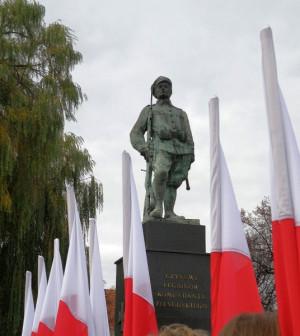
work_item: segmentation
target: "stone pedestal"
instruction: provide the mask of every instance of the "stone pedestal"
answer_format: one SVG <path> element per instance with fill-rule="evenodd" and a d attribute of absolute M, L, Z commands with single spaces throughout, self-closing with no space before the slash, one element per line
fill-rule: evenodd
<path fill-rule="evenodd" d="M 200 225 L 198 220 L 185 220 L 181 223 L 164 220 L 151 220 L 143 224 L 145 241 L 150 274 L 151 283 L 155 308 L 159 326 L 166 325 L 173 323 L 183 323 L 195 329 L 199 328 L 209 330 L 210 328 L 210 286 L 209 255 L 205 253 L 205 227 Z M 123 275 L 123 271 L 122 258 L 116 262 L 117 268 L 116 320 L 115 327 L 115 335 L 122 335 L 123 314 L 124 306 Z"/>

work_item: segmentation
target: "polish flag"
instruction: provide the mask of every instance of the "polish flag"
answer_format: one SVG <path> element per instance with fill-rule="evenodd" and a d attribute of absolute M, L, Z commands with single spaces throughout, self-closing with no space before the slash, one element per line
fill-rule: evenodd
<path fill-rule="evenodd" d="M 123 190 L 123 260 L 124 274 L 125 296 L 125 312 L 123 336 L 139 336 L 158 335 L 158 330 L 155 311 L 153 303 L 152 293 L 147 259 L 144 238 L 136 188 L 132 171 L 132 166 L 130 157 L 128 153 L 124 151 L 122 156 Z"/>
<path fill-rule="evenodd" d="M 43 304 L 41 312 L 37 335 L 40 336 L 50 336 L 54 334 L 55 324 L 60 296 L 61 289 L 63 277 L 63 271 L 61 259 L 59 249 L 59 240 L 55 238 L 54 243 L 54 255 L 49 277 L 48 284 L 46 290 Z"/>
<path fill-rule="evenodd" d="M 212 336 L 217 336 L 226 323 L 239 314 L 249 312 L 259 312 L 263 311 L 254 272 L 247 243 L 240 216 L 240 212 L 236 201 L 229 173 L 219 138 L 219 103 L 218 98 L 214 98 L 209 101 L 210 119 L 210 131 L 211 183 L 210 187 L 211 189 L 211 314 Z"/>
<path fill-rule="evenodd" d="M 67 193 L 71 193 L 68 198 L 75 202 L 72 206 L 75 212 L 74 217 L 74 221 L 72 227 L 70 243 L 68 253 L 64 275 L 55 329 L 55 336 L 64 336 L 68 335 L 77 336 L 95 336 L 93 319 L 89 294 L 88 280 L 86 260 L 82 230 L 75 198 L 74 190 L 72 186 L 67 186 Z"/>
<path fill-rule="evenodd" d="M 29 336 L 31 335 L 34 317 L 34 305 L 32 293 L 32 276 L 31 272 L 27 271 L 26 272 L 25 290 L 24 309 L 24 314 L 22 332 L 22 336 Z"/>
<path fill-rule="evenodd" d="M 89 220 L 90 238 L 89 254 L 90 260 L 90 296 L 93 316 L 95 328 L 95 335 L 100 336 L 109 336 L 110 334 L 108 321 L 106 301 L 105 299 L 104 284 L 102 270 L 101 261 L 97 231 L 96 221 L 93 217 Z"/>
<path fill-rule="evenodd" d="M 32 332 L 32 336 L 37 336 L 38 329 L 41 317 L 42 310 L 45 296 L 47 287 L 47 281 L 45 265 L 44 259 L 42 256 L 38 256 L 38 294 L 34 318 Z"/>
<path fill-rule="evenodd" d="M 272 161 L 271 165 L 272 173 L 272 195 L 271 199 L 272 207 L 272 227 L 274 262 L 275 272 L 275 285 L 277 297 L 281 335 L 286 336 L 294 336 L 299 335 L 300 327 L 300 263 L 299 265 L 300 237 L 300 158 L 299 151 L 294 133 L 288 113 L 278 82 L 276 61 L 272 33 L 271 28 L 267 28 L 261 31 L 262 58 L 265 92 L 266 105 L 268 117 Z"/>

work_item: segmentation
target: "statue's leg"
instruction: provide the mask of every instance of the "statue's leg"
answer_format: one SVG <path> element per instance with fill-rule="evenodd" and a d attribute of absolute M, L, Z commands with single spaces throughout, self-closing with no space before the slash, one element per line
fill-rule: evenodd
<path fill-rule="evenodd" d="M 165 218 L 172 218 L 177 217 L 175 213 L 174 212 L 174 207 L 176 199 L 177 194 L 177 190 L 176 187 L 172 186 L 167 186 L 166 189 L 164 201 L 165 213 Z"/>
<path fill-rule="evenodd" d="M 155 200 L 155 207 L 150 213 L 151 217 L 161 218 L 163 213 L 163 203 L 165 196 L 166 186 L 168 178 L 168 175 L 171 165 L 170 155 L 166 152 L 160 151 L 157 155 L 155 160 L 154 167 L 154 178 L 152 184 L 152 188 Z"/>
<path fill-rule="evenodd" d="M 173 163 L 172 167 L 169 174 L 169 178 L 166 189 L 164 202 L 165 208 L 165 218 L 174 219 L 184 219 L 184 216 L 178 216 L 174 211 L 174 207 L 176 199 L 177 194 L 177 190 L 186 178 L 190 167 L 190 155 L 181 155 L 177 156 Z"/>

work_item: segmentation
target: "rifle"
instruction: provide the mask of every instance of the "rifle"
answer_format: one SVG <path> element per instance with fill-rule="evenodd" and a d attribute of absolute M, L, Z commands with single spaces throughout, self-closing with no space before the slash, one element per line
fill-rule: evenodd
<path fill-rule="evenodd" d="M 152 165 L 152 133 L 152 113 L 153 115 L 152 106 L 152 94 L 151 97 L 151 103 L 147 121 L 147 133 L 146 142 L 148 149 L 148 159 L 146 162 L 146 169 L 145 186 L 146 192 L 145 196 L 144 209 L 144 218 L 149 214 L 153 207 L 152 201 L 151 203 L 151 198 L 153 198 L 152 185 L 152 174 L 153 170 Z"/>
<path fill-rule="evenodd" d="M 190 188 L 191 190 L 188 177 L 187 176 L 185 180 L 186 184 L 186 190 L 188 190 L 189 192 Z"/>

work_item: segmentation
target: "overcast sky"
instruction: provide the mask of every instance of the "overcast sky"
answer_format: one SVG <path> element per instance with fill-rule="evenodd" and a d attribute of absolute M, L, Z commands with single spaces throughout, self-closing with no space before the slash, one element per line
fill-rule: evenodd
<path fill-rule="evenodd" d="M 190 173 L 191 192 L 181 186 L 175 211 L 190 218 L 199 218 L 209 232 L 209 147 L 208 100 L 216 94 L 220 99 L 220 116 L 221 140 L 231 175 L 239 207 L 251 210 L 269 193 L 269 146 L 261 67 L 261 56 L 259 31 L 269 25 L 273 30 L 280 83 L 287 103 L 296 134 L 300 132 L 300 99 L 299 95 L 300 81 L 300 0 L 153 0 L 149 1 L 139 0 L 40 0 L 46 6 L 46 19 L 48 23 L 59 20 L 72 29 L 77 37 L 76 47 L 83 55 L 83 62 L 73 71 L 74 80 L 80 84 L 89 99 L 77 111 L 77 123 L 68 124 L 67 129 L 83 137 L 87 148 L 96 162 L 95 175 L 104 185 L 104 211 L 97 217 L 104 276 L 108 287 L 115 284 L 115 262 L 122 254 L 121 152 L 126 149 L 132 157 L 141 208 L 143 204 L 144 160 L 130 146 L 129 133 L 142 108 L 150 103 L 150 85 L 158 75 L 169 76 L 173 82 L 172 104 L 185 110 L 188 114 L 195 142 L 196 161 L 192 166 Z"/>

